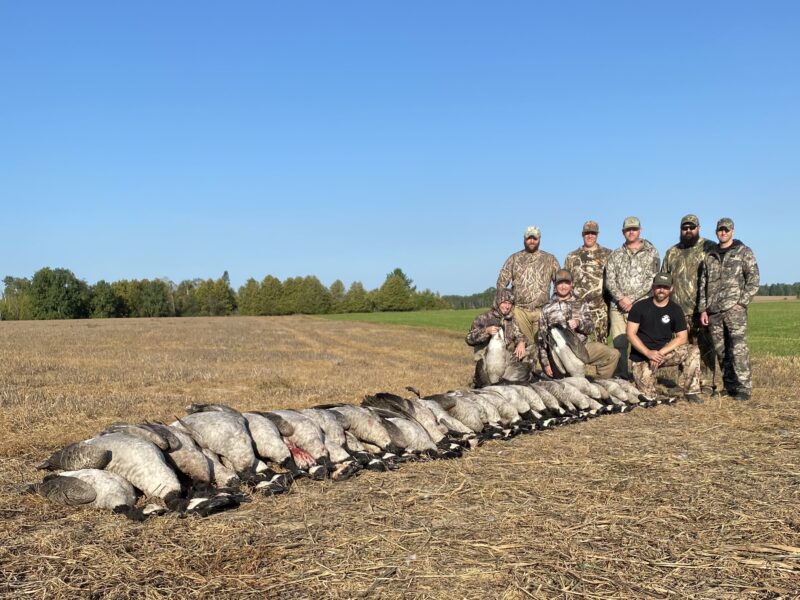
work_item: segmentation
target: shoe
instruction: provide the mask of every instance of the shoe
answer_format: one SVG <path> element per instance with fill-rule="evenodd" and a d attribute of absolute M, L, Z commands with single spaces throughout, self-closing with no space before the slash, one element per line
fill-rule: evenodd
<path fill-rule="evenodd" d="M 684 398 L 687 402 L 696 404 L 700 404 L 704 403 L 701 393 L 684 393 Z"/>
<path fill-rule="evenodd" d="M 733 399 L 739 401 L 748 401 L 751 399 L 751 395 L 749 392 L 745 391 L 738 391 L 734 396 L 733 394 Z"/>

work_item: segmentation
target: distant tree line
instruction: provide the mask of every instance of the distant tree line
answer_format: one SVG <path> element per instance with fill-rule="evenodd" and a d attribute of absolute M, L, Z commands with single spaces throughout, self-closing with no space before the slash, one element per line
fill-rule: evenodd
<path fill-rule="evenodd" d="M 201 279 L 185 280 L 177 284 L 167 279 L 122 280 L 109 283 L 102 280 L 91 286 L 67 269 L 46 267 L 36 272 L 31 279 L 8 276 L 3 279 L 4 288 L 0 302 L 0 320 L 191 316 L 320 314 L 330 313 L 445 309 L 451 307 L 440 295 L 429 290 L 418 291 L 400 267 L 389 273 L 380 288 L 368 292 L 358 280 L 346 290 L 342 281 L 336 280 L 327 288 L 315 276 L 291 277 L 282 282 L 269 274 L 262 280 L 249 279 L 237 292 L 232 289 L 227 271 L 218 279 Z"/>
<path fill-rule="evenodd" d="M 794 296 L 800 299 L 800 282 L 796 282 L 792 284 L 781 283 L 761 285 L 759 288 L 758 295 L 767 296 Z"/>

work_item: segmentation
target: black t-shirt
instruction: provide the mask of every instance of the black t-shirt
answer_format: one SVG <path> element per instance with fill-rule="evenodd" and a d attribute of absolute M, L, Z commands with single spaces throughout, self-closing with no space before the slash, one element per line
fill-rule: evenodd
<path fill-rule="evenodd" d="M 684 315 L 681 307 L 670 299 L 665 307 L 657 307 L 652 298 L 648 297 L 635 303 L 628 315 L 628 321 L 639 324 L 637 335 L 646 347 L 651 350 L 660 350 L 673 338 L 675 333 L 688 329 Z M 630 356 L 631 361 L 638 362 L 648 359 L 632 346 Z"/>

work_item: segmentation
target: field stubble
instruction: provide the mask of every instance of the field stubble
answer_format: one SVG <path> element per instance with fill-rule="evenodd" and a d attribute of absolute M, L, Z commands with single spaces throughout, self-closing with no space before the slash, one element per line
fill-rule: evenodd
<path fill-rule="evenodd" d="M 25 484 L 42 478 L 33 466 L 52 451 L 117 421 L 170 420 L 190 402 L 224 402 L 241 409 L 268 409 L 360 400 L 363 395 L 383 390 L 401 392 L 406 384 L 431 393 L 465 385 L 473 367 L 462 334 L 413 328 L 283 317 L 3 323 L 0 373 L 1 485 L 0 596 L 49 598 L 362 597 L 446 598 L 791 598 L 800 595 L 800 431 L 798 357 L 756 356 L 754 401 L 744 405 L 725 399 L 636 411 L 480 447 L 459 460 L 408 464 L 392 474 L 367 473 L 343 483 L 299 481 L 288 495 L 272 498 L 257 497 L 237 510 L 205 519 L 161 517 L 137 525 L 105 512 L 59 508 L 38 497 L 18 494 Z"/>

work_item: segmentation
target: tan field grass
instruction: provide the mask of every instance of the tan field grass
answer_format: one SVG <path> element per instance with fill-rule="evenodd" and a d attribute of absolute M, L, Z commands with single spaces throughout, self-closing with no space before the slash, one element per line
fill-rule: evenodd
<path fill-rule="evenodd" d="M 473 367 L 462 335 L 440 331 L 294 317 L 1 323 L 0 354 L 0 476 L 0 596 L 11 598 L 356 598 L 796 598 L 800 592 L 800 419 L 798 357 L 754 357 L 756 391 L 750 404 L 717 398 L 702 404 L 644 409 L 481 446 L 458 460 L 407 464 L 392 473 L 365 473 L 345 483 L 298 481 L 289 494 L 273 498 L 257 497 L 237 510 L 203 519 L 166 516 L 136 524 L 106 512 L 64 508 L 19 491 L 42 476 L 33 466 L 63 444 L 82 439 L 113 422 L 173 418 L 191 401 L 224 402 L 241 409 L 300 407 L 327 402 L 358 402 L 363 395 L 382 390 L 400 392 L 409 384 L 431 393 L 465 385 Z"/>

